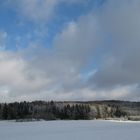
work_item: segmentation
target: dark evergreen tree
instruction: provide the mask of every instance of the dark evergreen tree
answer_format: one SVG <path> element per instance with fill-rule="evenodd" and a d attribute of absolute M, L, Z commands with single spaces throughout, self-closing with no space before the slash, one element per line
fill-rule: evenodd
<path fill-rule="evenodd" d="M 6 120 L 8 119 L 8 107 L 6 103 L 5 103 L 3 107 L 2 114 L 2 118 Z"/>

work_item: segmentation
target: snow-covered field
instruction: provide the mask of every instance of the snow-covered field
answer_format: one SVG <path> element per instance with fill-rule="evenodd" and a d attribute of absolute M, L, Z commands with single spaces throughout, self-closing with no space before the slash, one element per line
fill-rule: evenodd
<path fill-rule="evenodd" d="M 97 120 L 95 121 L 49 121 L 29 122 L 19 122 L 1 121 L 0 124 L 0 140 L 140 140 L 140 122 L 127 122 L 107 121 Z"/>

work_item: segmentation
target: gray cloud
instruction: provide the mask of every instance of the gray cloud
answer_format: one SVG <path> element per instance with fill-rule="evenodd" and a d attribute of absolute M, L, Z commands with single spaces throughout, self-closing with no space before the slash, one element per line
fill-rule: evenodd
<path fill-rule="evenodd" d="M 104 34 L 106 35 L 108 39 L 103 47 L 106 48 L 107 52 L 103 53 L 102 60 L 100 67 L 93 77 L 88 81 L 92 85 L 96 85 L 96 88 L 102 90 L 115 88 L 128 86 L 139 85 L 140 83 L 140 68 L 139 64 L 140 56 L 139 54 L 140 50 L 140 19 L 139 15 L 140 11 L 140 3 L 138 0 L 132 1 L 127 0 L 123 1 L 108 1 L 108 3 L 104 6 L 101 14 L 99 16 L 100 21 L 103 33 Z M 133 91 L 132 91 L 123 99 L 134 99 L 139 100 L 140 96 L 139 92 L 139 88 L 136 86 Z"/>
<path fill-rule="evenodd" d="M 95 74 L 94 79 L 94 80 L 97 85 L 104 86 L 122 85 L 133 84 L 139 83 L 139 79 L 140 79 L 139 75 L 140 69 L 139 62 L 140 58 L 139 54 L 140 50 L 140 43 L 139 39 L 140 33 L 140 20 L 139 16 L 140 10 L 140 2 L 136 0 L 136 1 L 131 2 L 126 0 L 126 1 L 121 2 L 109 1 L 109 5 L 105 6 L 102 16 L 105 17 L 102 19 L 104 24 L 103 27 L 107 33 L 108 34 L 110 34 L 110 39 L 113 43 L 114 44 L 109 44 L 110 46 L 106 48 L 109 50 L 104 59 L 102 63 L 101 69 Z M 108 45 L 107 43 L 106 46 Z"/>
<path fill-rule="evenodd" d="M 84 100 L 107 99 L 120 99 L 139 100 L 140 98 L 139 90 L 140 80 L 140 67 L 139 63 L 140 57 L 139 53 L 140 51 L 140 19 L 139 15 L 140 11 L 140 4 L 139 0 L 130 1 L 126 0 L 122 1 L 108 0 L 101 8 L 99 11 L 91 11 L 86 15 L 82 16 L 76 21 L 72 21 L 58 34 L 56 36 L 53 42 L 53 49 L 44 48 L 42 44 L 34 42 L 30 43 L 26 49 L 22 50 L 18 50 L 18 52 L 12 52 L 2 51 L 0 55 L 0 99 L 3 101 L 43 99 L 68 100 Z M 54 12 L 54 8 L 59 2 L 55 0 L 51 1 L 46 0 L 40 5 L 37 4 L 38 0 L 33 1 L 23 1 L 22 14 L 27 17 L 34 20 L 44 20 L 45 17 L 49 19 Z M 47 10 L 47 16 L 44 11 L 47 5 L 51 8 Z M 36 10 L 37 14 L 32 11 Z M 41 11 L 39 6 L 42 6 Z M 83 74 L 84 69 L 86 74 Z M 28 16 L 26 12 L 30 13 Z"/>

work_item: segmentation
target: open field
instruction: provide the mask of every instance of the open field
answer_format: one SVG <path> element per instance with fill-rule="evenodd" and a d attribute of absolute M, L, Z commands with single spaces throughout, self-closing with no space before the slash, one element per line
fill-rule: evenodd
<path fill-rule="evenodd" d="M 0 139 L 3 140 L 45 140 L 43 139 L 52 140 L 140 140 L 140 122 L 135 122 L 127 121 L 129 122 L 109 121 L 98 120 L 95 120 L 91 121 L 48 121 L 28 122 L 22 122 L 2 121 L 0 123 Z"/>

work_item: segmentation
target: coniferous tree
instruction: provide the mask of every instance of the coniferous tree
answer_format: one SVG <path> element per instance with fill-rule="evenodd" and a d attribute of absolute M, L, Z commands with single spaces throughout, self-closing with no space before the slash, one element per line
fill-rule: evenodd
<path fill-rule="evenodd" d="M 6 120 L 7 118 L 8 120 L 8 107 L 6 103 L 5 103 L 3 107 L 2 114 L 2 118 Z"/>

